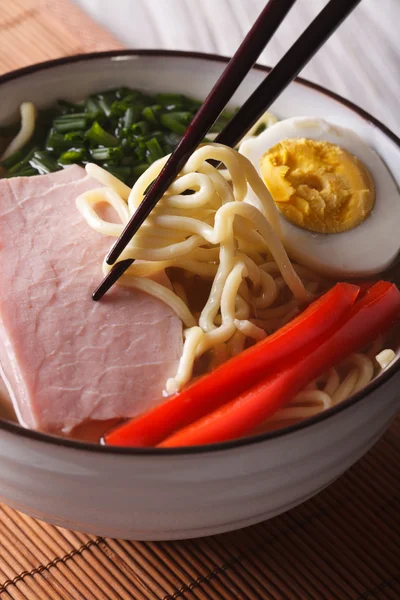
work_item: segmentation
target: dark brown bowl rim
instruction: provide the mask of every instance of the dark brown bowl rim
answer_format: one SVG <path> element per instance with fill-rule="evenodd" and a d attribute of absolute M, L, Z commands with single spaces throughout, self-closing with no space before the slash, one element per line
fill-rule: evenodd
<path fill-rule="evenodd" d="M 400 359 L 391 366 L 359 392 L 339 404 L 316 415 L 294 424 L 275 431 L 238 439 L 229 442 L 217 443 L 201 446 L 163 449 L 107 446 L 96 443 L 82 442 L 51 435 L 28 429 L 6 420 L 0 419 L 0 429 L 30 439 L 67 448 L 115 455 L 154 456 L 158 457 L 207 453 L 243 447 L 283 437 L 321 422 L 343 411 L 370 396 L 373 392 L 393 378 L 400 371 Z M 160 57 L 207 60 L 213 62 L 227 63 L 229 58 L 220 55 L 196 52 L 152 49 L 127 49 L 81 54 L 61 58 L 39 63 L 6 73 L 0 76 L 0 86 L 9 81 L 47 69 L 68 64 L 106 58 L 112 59 L 121 56 L 137 56 Z M 347 107 L 370 124 L 379 129 L 400 148 L 400 139 L 387 127 L 368 113 L 353 103 L 319 85 L 298 77 L 296 82 L 323 94 Z M 254 69 L 265 72 L 269 71 L 271 67 L 255 64 Z"/>

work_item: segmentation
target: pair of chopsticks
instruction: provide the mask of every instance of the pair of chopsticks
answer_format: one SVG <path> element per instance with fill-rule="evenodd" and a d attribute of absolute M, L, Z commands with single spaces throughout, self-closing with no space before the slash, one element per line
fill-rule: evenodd
<path fill-rule="evenodd" d="M 229 101 L 293 5 L 296 0 L 270 0 L 267 4 L 193 119 L 177 147 L 170 157 L 160 173 L 148 190 L 143 200 L 106 257 L 107 265 L 114 265 L 122 252 L 179 173 L 190 156 L 202 141 Z M 221 133 L 217 137 L 214 141 L 230 146 L 235 146 L 297 75 L 361 0 L 330 0 L 328 3 L 238 111 Z M 94 301 L 100 300 L 107 291 L 132 264 L 135 259 L 127 259 L 117 262 L 92 295 Z"/>

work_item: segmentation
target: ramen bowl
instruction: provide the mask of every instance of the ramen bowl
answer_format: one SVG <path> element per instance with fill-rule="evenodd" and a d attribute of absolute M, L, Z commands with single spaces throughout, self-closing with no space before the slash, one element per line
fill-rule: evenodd
<path fill-rule="evenodd" d="M 369 450 L 389 426 L 400 405 L 400 361 L 397 359 L 364 389 L 338 405 L 306 420 L 279 430 L 227 443 L 198 447 L 171 449 L 149 449 L 119 448 L 64 439 L 28 430 L 10 421 L 0 420 L 0 500 L 25 513 L 53 524 L 97 535 L 142 540 L 169 540 L 214 534 L 250 525 L 288 510 L 316 494 L 336 479 Z M 226 60 L 216 56 L 178 52 L 134 50 L 83 55 L 40 64 L 7 74 L 0 78 L 0 123 L 16 117 L 18 104 L 27 99 L 42 107 L 52 104 L 59 97 L 77 99 L 99 90 L 125 85 L 149 91 L 180 92 L 203 98 L 224 68 Z M 358 133 L 379 153 L 400 184 L 400 140 L 375 119 L 347 101 L 319 87 L 299 79 L 288 88 L 270 109 L 281 118 L 299 115 L 321 117 L 333 123 L 345 124 Z M 233 100 L 233 104 L 241 104 L 262 80 L 268 69 L 255 66 Z"/>

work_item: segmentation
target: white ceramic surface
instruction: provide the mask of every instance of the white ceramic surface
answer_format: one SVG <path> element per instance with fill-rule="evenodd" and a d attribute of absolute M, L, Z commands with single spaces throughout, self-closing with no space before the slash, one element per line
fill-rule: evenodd
<path fill-rule="evenodd" d="M 368 450 L 384 432 L 399 408 L 399 363 L 385 371 L 378 385 L 375 381 L 362 393 L 323 415 L 279 432 L 225 445 L 203 449 L 161 451 L 116 449 L 64 441 L 24 430 L 16 425 L 0 422 L 0 500 L 28 514 L 55 524 L 99 535 L 145 540 L 177 539 L 217 533 L 248 525 L 279 514 L 312 496 L 339 476 Z M 0 123 L 9 120 L 16 114 L 15 106 L 23 100 L 31 100 L 43 107 L 60 97 L 80 98 L 93 91 L 124 84 L 148 90 L 185 92 L 202 98 L 223 69 L 223 63 L 200 57 L 151 55 L 122 55 L 65 63 L 36 70 L 28 69 L 17 77 L 0 79 Z M 311 115 L 324 117 L 328 120 L 346 122 L 380 153 L 399 183 L 400 142 L 375 123 L 334 98 L 301 83 L 290 86 L 273 108 L 278 116 Z M 235 98 L 236 103 L 243 101 L 265 75 L 261 70 L 253 70 Z"/>

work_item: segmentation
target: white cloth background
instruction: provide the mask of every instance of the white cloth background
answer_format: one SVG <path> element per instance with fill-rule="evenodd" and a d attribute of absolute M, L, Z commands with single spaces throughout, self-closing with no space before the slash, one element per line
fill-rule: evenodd
<path fill-rule="evenodd" d="M 400 0 L 363 0 L 354 12 L 312 60 L 302 73 L 303 76 L 340 94 L 361 106 L 400 135 Z M 108 28 L 130 48 L 163 48 L 202 51 L 231 56 L 267 0 L 74 0 L 94 18 Z M 261 63 L 273 66 L 328 0 L 298 0 L 295 5 L 260 59 Z"/>

